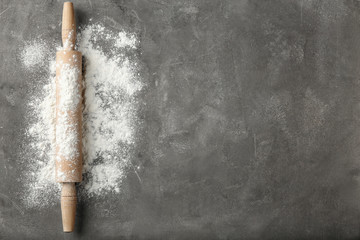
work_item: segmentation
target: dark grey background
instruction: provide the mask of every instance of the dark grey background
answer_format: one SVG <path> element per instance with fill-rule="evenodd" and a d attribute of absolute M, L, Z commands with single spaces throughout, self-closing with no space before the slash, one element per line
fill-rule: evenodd
<path fill-rule="evenodd" d="M 52 30 L 49 25 L 59 25 L 61 17 L 62 1 L 12 1 L 0 0 L 0 235 L 0 239 L 356 239 L 360 237 L 360 47 L 360 1 L 285 0 L 192 1 L 139 0 L 135 1 L 99 1 L 91 0 L 75 1 L 77 20 L 80 26 L 88 23 L 89 19 L 103 22 L 107 27 L 117 29 L 125 28 L 138 34 L 140 41 L 139 56 L 143 66 L 141 73 L 147 86 L 140 98 L 141 106 L 139 114 L 144 123 L 139 132 L 139 144 L 132 161 L 137 167 L 141 183 L 133 171 L 129 171 L 123 185 L 123 194 L 81 201 L 78 210 L 76 233 L 62 234 L 59 206 L 43 209 L 25 209 L 19 198 L 21 172 L 25 165 L 19 161 L 18 150 L 23 144 L 20 131 L 24 126 L 28 76 L 20 68 L 16 52 L 23 43 L 41 34 L 43 38 L 60 42 L 60 29 Z M 9 102 L 5 96 L 11 93 L 15 101 Z"/>

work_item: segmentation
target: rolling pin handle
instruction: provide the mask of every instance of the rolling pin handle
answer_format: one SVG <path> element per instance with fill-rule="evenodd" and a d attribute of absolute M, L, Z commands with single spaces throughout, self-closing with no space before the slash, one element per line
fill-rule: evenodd
<path fill-rule="evenodd" d="M 74 50 L 75 46 L 76 36 L 76 27 L 74 10 L 73 3 L 71 2 L 65 2 L 63 6 L 62 25 L 62 41 L 64 50 Z"/>
<path fill-rule="evenodd" d="M 75 224 L 76 206 L 77 202 L 77 198 L 75 184 L 74 182 L 64 182 L 63 184 L 62 182 L 61 201 L 61 209 L 62 215 L 63 231 L 66 232 L 73 232 Z"/>

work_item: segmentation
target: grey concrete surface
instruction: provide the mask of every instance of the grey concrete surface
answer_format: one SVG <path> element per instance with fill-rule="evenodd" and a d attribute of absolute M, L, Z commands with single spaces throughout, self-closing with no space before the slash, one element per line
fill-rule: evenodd
<path fill-rule="evenodd" d="M 140 58 L 144 67 L 141 73 L 149 85 L 141 97 L 140 115 L 145 124 L 140 131 L 141 139 L 133 161 L 140 169 L 141 184 L 134 172 L 129 172 L 123 184 L 124 194 L 86 200 L 79 203 L 76 232 L 71 234 L 62 234 L 59 206 L 43 209 L 25 209 L 18 197 L 21 186 L 18 180 L 25 165 L 18 161 L 18 149 L 24 144 L 19 133 L 25 122 L 26 73 L 21 70 L 15 53 L 23 42 L 43 33 L 42 38 L 60 40 L 59 30 L 50 30 L 49 24 L 58 24 L 61 18 L 62 1 L 18 1 L 0 0 L 0 239 L 356 239 L 360 238 L 360 27 L 360 2 L 355 0 L 309 0 L 167 1 L 163 0 L 109 1 L 82 0 L 75 2 L 78 23 L 83 26 L 92 18 L 114 28 L 125 28 L 140 34 Z M 6 97 L 10 92 L 13 97 L 11 103 Z"/>

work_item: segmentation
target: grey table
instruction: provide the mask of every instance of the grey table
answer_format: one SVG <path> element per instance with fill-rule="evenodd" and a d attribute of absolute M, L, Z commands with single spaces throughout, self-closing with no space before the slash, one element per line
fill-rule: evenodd
<path fill-rule="evenodd" d="M 106 26 L 127 28 L 139 34 L 141 61 L 144 67 L 141 73 L 149 85 L 140 99 L 148 104 L 141 106 L 141 117 L 145 123 L 141 140 L 133 163 L 143 166 L 139 172 L 141 184 L 134 172 L 129 172 L 123 184 L 126 195 L 116 195 L 103 199 L 89 199 L 79 204 L 76 231 L 72 234 L 62 234 L 59 205 L 49 209 L 25 209 L 15 193 L 21 187 L 18 179 L 24 166 L 18 159 L 17 147 L 23 143 L 18 130 L 24 126 L 25 101 L 27 76 L 17 65 L 16 51 L 19 45 L 47 29 L 49 23 L 58 23 L 61 18 L 62 1 L 14 1 L 0 0 L 0 239 L 356 239 L 360 237 L 360 48 L 360 1 L 287 0 L 189 1 L 142 0 L 132 1 L 75 1 L 78 25 L 88 24 L 89 18 L 103 21 Z M 58 30 L 44 32 L 43 38 L 54 39 L 60 36 Z M 12 104 L 5 98 L 11 91 L 14 97 Z"/>

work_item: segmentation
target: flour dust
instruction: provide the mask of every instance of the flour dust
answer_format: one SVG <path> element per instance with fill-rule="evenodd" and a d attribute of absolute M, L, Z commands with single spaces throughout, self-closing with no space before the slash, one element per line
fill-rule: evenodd
<path fill-rule="evenodd" d="M 121 187 L 122 181 L 126 174 L 126 169 L 130 166 L 131 152 L 136 143 L 136 129 L 140 123 L 137 112 L 139 94 L 144 85 L 139 75 L 139 68 L 136 53 L 138 41 L 135 35 L 124 31 L 116 32 L 108 29 L 100 23 L 87 25 L 81 30 L 77 37 L 77 49 L 84 55 L 84 95 L 85 99 L 83 113 L 83 153 L 84 157 L 83 174 L 84 179 L 80 186 L 80 196 L 86 198 L 111 193 L 121 193 Z M 25 142 L 30 144 L 25 145 L 23 159 L 26 169 L 21 180 L 25 185 L 24 202 L 29 207 L 40 207 L 57 203 L 59 198 L 60 185 L 55 182 L 55 101 L 55 47 L 53 43 L 45 43 L 41 40 L 36 40 L 26 43 L 20 54 L 23 68 L 28 72 L 33 89 L 27 108 L 26 121 L 27 119 L 26 137 Z M 40 67 L 44 73 L 42 77 L 36 74 Z M 49 46 L 54 49 L 49 51 Z M 49 62 L 45 59 L 53 59 Z"/>

